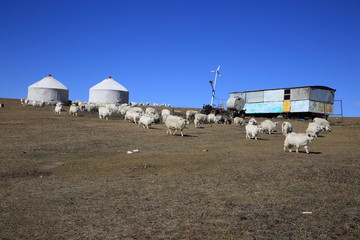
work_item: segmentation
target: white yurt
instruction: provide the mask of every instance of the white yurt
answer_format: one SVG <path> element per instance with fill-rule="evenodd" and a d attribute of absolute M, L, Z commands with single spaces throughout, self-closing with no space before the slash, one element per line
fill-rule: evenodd
<path fill-rule="evenodd" d="M 90 88 L 89 93 L 89 102 L 98 103 L 96 102 L 107 103 L 117 103 L 121 104 L 124 103 L 128 103 L 129 97 L 129 93 L 127 89 L 119 83 L 116 81 L 110 76 L 108 78 L 104 80 Z"/>
<path fill-rule="evenodd" d="M 49 74 L 49 75 L 40 80 L 41 81 L 36 82 L 28 87 L 28 94 L 27 98 L 31 101 L 35 100 L 36 101 L 43 101 L 48 104 L 54 104 L 58 102 L 60 102 L 67 103 L 68 101 L 69 92 L 68 88 Z"/>

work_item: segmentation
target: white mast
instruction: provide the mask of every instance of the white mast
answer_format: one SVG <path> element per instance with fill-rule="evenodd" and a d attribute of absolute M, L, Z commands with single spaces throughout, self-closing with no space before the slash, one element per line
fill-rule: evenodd
<path fill-rule="evenodd" d="M 211 84 L 212 88 L 212 96 L 210 105 L 213 106 L 213 104 L 215 96 L 216 85 L 217 77 L 220 75 L 221 76 L 219 72 L 220 66 L 220 64 L 217 69 L 210 72 L 215 72 L 215 75 L 214 82 L 210 81 L 208 82 Z"/>

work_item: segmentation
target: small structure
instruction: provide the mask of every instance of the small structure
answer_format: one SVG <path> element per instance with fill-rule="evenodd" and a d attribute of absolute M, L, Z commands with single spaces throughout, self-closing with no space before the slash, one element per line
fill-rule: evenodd
<path fill-rule="evenodd" d="M 55 104 L 58 102 L 68 103 L 68 100 L 69 92 L 68 88 L 49 74 L 49 75 L 40 80 L 41 81 L 36 82 L 28 87 L 28 94 L 27 99 L 30 101 L 42 101 L 46 103 L 47 104 Z"/>
<path fill-rule="evenodd" d="M 247 115 L 270 117 L 275 117 L 281 115 L 288 117 L 308 117 L 312 118 L 317 116 L 326 117 L 333 113 L 334 95 L 336 90 L 325 86 L 306 86 L 302 87 L 284 88 L 274 89 L 258 90 L 254 91 L 234 92 L 230 92 L 230 98 L 239 97 L 245 100 L 244 108 Z"/>
<path fill-rule="evenodd" d="M 127 89 L 119 83 L 116 81 L 110 76 L 108 78 L 90 88 L 89 93 L 89 102 L 98 103 L 96 102 L 107 103 L 116 103 L 120 104 L 124 103 L 128 103 L 129 99 L 129 93 Z"/>

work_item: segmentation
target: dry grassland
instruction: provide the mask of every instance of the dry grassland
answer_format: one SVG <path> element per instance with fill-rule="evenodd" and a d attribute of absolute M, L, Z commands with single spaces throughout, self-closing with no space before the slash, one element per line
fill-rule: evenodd
<path fill-rule="evenodd" d="M 192 123 L 184 130 L 186 137 L 165 135 L 165 127 L 158 123 L 149 131 L 113 116 L 108 121 L 99 119 L 95 114 L 81 113 L 79 117 L 69 116 L 65 111 L 60 115 L 55 115 L 52 107 L 38 108 L 21 106 L 18 99 L 0 99 L 6 106 L 0 110 L 0 239 L 252 239 L 360 239 L 360 118 L 345 118 L 343 123 L 335 123 L 333 118 L 332 132 L 323 134 L 309 145 L 310 154 L 283 152 L 283 137 L 280 132 L 270 135 L 261 133 L 259 141 L 245 139 L 244 127 L 228 125 L 205 125 L 197 130 Z M 296 132 L 305 132 L 307 121 L 290 120 Z M 129 154 L 125 152 L 139 148 L 139 153 Z"/>

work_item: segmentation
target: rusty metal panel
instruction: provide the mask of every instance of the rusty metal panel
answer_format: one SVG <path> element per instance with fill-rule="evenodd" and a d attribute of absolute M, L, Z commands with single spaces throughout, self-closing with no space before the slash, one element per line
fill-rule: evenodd
<path fill-rule="evenodd" d="M 264 102 L 281 101 L 284 99 L 284 89 L 280 89 L 278 90 L 268 90 L 264 91 Z"/>
<path fill-rule="evenodd" d="M 309 112 L 309 107 L 310 101 L 308 100 L 300 100 L 298 101 L 291 101 L 291 112 Z"/>
<path fill-rule="evenodd" d="M 246 99 L 245 99 L 247 103 L 262 102 L 264 101 L 264 91 L 257 91 L 255 92 L 247 92 L 246 95 Z"/>
<path fill-rule="evenodd" d="M 294 88 L 290 90 L 290 99 L 293 100 L 308 100 L 310 97 L 310 88 L 308 87 L 306 88 Z"/>
<path fill-rule="evenodd" d="M 334 92 L 329 90 L 323 89 L 321 89 L 311 88 L 310 96 L 310 100 L 315 101 L 324 102 L 333 104 L 334 102 Z"/>
<path fill-rule="evenodd" d="M 309 112 L 322 113 L 326 114 L 328 115 L 333 113 L 333 104 L 323 102 L 311 101 L 310 100 L 309 108 Z"/>

